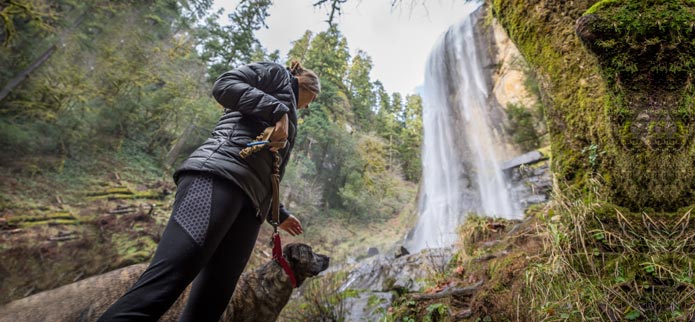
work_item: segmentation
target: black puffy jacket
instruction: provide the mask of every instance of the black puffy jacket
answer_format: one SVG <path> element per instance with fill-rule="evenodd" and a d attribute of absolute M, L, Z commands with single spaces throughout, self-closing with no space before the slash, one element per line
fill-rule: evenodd
<path fill-rule="evenodd" d="M 257 217 L 262 220 L 268 216 L 272 194 L 271 177 L 272 169 L 272 153 L 266 148 L 244 159 L 239 156 L 239 152 L 246 147 L 247 143 L 252 142 L 266 127 L 273 126 L 285 114 L 289 115 L 288 145 L 279 152 L 282 157 L 281 172 L 282 177 L 296 137 L 297 119 L 297 80 L 286 68 L 279 64 L 266 62 L 248 64 L 222 74 L 215 82 L 212 93 L 215 98 L 225 109 L 211 136 L 198 148 L 188 158 L 173 174 L 174 180 L 177 184 L 180 174 L 186 171 L 204 171 L 229 179 L 241 187 L 255 204 Z M 288 216 L 287 211 L 281 206 L 281 222 Z"/>

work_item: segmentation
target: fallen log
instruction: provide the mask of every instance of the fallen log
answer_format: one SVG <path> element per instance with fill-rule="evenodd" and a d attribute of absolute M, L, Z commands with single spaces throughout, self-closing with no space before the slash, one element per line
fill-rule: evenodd
<path fill-rule="evenodd" d="M 502 251 L 494 254 L 489 254 L 478 257 L 473 259 L 473 261 L 478 262 L 482 262 L 487 261 L 500 257 L 506 256 L 509 253 L 505 250 Z"/>
<path fill-rule="evenodd" d="M 52 241 L 65 241 L 74 239 L 78 239 L 76 235 L 68 235 L 66 236 L 59 236 L 51 237 L 47 240 Z"/>
<path fill-rule="evenodd" d="M 412 295 L 411 299 L 420 301 L 427 300 L 439 299 L 452 296 L 469 296 L 474 294 L 479 288 L 483 282 L 482 280 L 474 284 L 464 287 L 452 287 L 446 290 L 439 293 L 429 294 L 418 294 Z"/>
<path fill-rule="evenodd" d="M 137 212 L 137 209 L 135 208 L 123 208 L 125 209 L 121 209 L 113 210 L 109 211 L 108 214 L 124 214 Z"/>
<path fill-rule="evenodd" d="M 459 320 L 468 318 L 472 316 L 472 310 L 468 309 L 465 309 L 455 314 L 454 318 L 458 321 Z"/>

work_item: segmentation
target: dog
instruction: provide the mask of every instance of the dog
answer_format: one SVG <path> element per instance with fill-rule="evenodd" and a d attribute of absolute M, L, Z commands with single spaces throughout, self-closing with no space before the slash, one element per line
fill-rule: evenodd
<path fill-rule="evenodd" d="M 46 291 L 18 300 L 11 302 L 0 308 L 0 322 L 64 322 L 84 322 L 95 321 L 121 296 L 131 287 L 146 268 L 148 264 L 137 264 L 96 276 L 52 290 Z M 281 311 L 290 299 L 293 289 L 290 279 L 279 264 L 272 260 L 257 269 L 243 274 L 238 281 L 235 291 L 220 321 L 231 322 L 276 321 Z M 328 268 L 330 257 L 315 253 L 309 245 L 295 243 L 286 245 L 283 249 L 283 253 L 294 273 L 298 288 L 307 278 L 315 276 Z M 159 321 L 176 322 L 185 305 L 190 289 L 190 285 Z"/>

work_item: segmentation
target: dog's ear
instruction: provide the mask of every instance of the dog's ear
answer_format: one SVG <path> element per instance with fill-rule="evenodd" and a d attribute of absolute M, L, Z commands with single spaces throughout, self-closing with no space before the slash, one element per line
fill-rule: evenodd
<path fill-rule="evenodd" d="M 307 245 L 296 243 L 292 243 L 285 246 L 283 252 L 288 261 L 292 264 L 296 264 L 302 262 L 302 257 L 306 255 L 311 252 L 311 248 Z M 307 250 L 305 250 L 308 249 L 308 253 Z"/>

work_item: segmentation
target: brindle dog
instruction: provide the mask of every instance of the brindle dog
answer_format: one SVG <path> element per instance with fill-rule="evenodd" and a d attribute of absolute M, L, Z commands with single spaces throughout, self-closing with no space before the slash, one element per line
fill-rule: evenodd
<path fill-rule="evenodd" d="M 40 322 L 95 321 L 104 311 L 130 288 L 146 268 L 147 264 L 137 264 L 96 276 L 52 290 L 47 291 L 22 299 L 11 302 L 0 308 L 0 322 Z M 241 276 L 231 300 L 220 321 L 238 322 L 263 321 L 275 321 L 283 308 L 289 300 L 293 289 L 289 278 L 278 263 L 272 260 L 257 269 L 246 273 Z M 298 286 L 306 279 L 317 275 L 329 266 L 329 257 L 315 253 L 309 245 L 295 243 L 286 245 L 283 252 L 295 275 Z M 161 321 L 176 321 L 184 308 L 190 286 L 160 320 Z"/>

